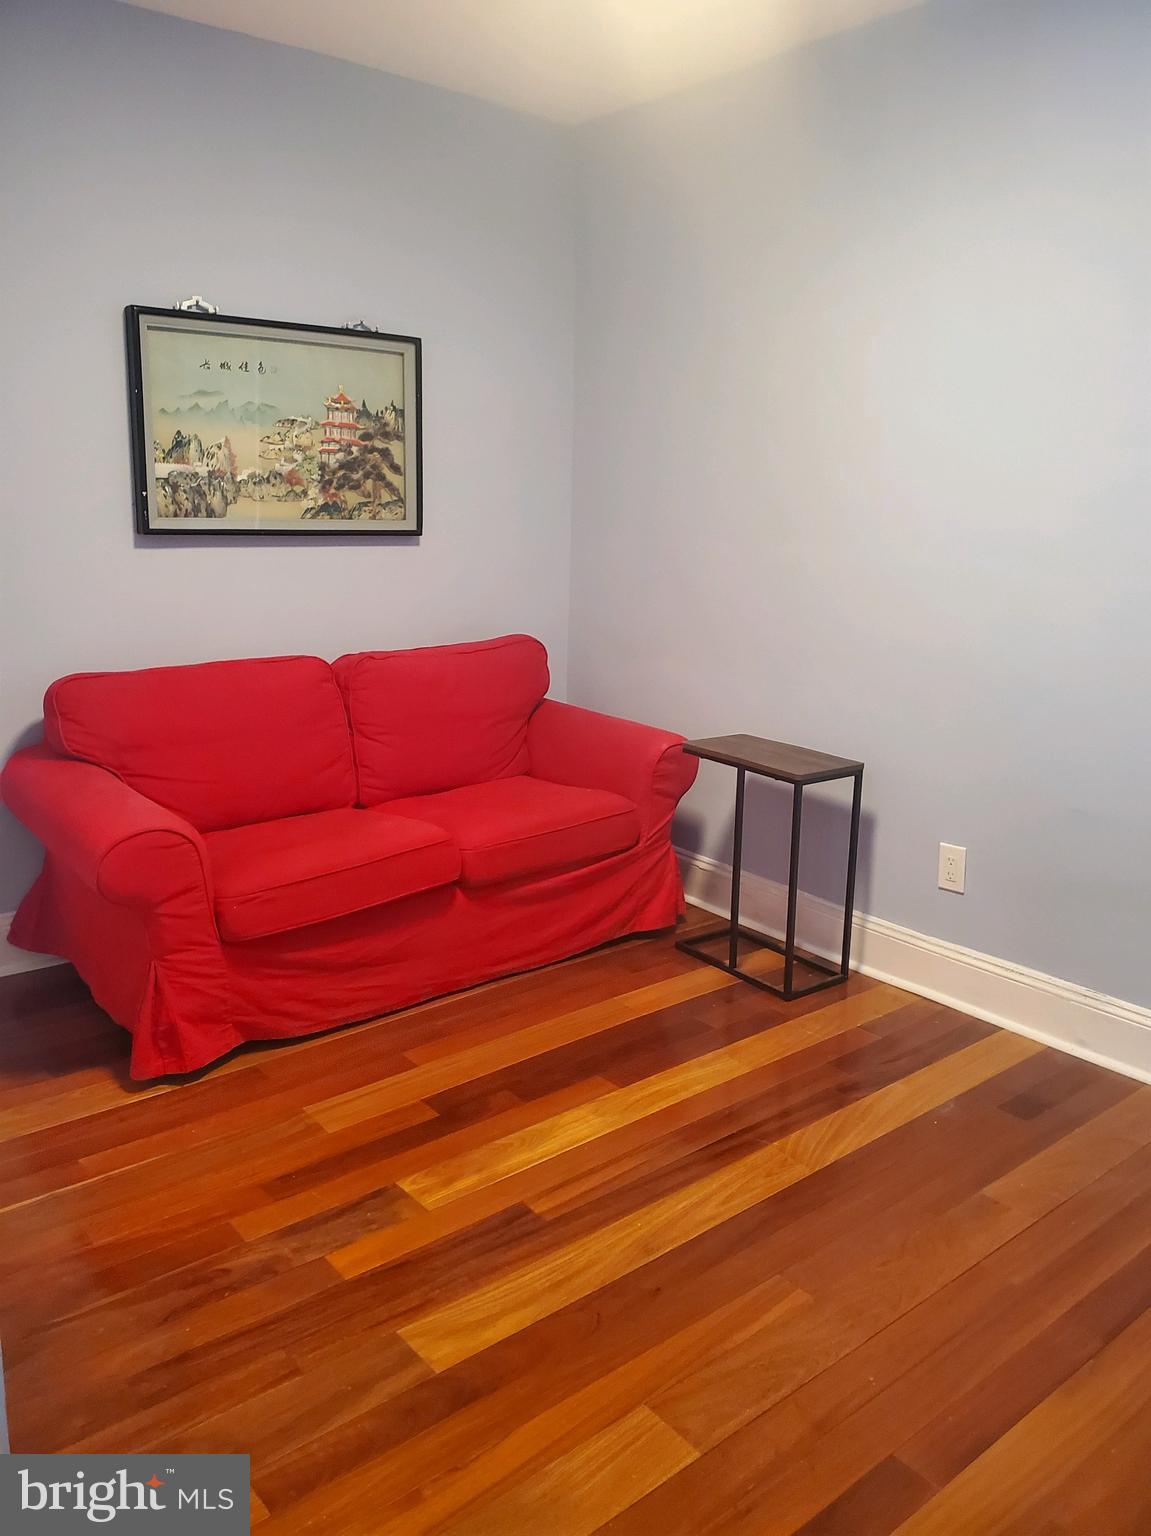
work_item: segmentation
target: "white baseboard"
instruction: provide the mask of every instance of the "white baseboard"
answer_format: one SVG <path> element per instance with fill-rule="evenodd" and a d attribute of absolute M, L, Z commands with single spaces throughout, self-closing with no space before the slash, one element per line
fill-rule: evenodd
<path fill-rule="evenodd" d="M 1145 1082 L 1151 1082 L 1151 1010 L 986 954 L 974 951 L 857 911 L 853 918 L 852 969 Z M 731 867 L 710 858 L 678 850 L 687 897 L 696 904 L 724 916 L 729 912 Z M 741 924 L 778 936 L 783 932 L 787 890 L 782 884 L 745 872 L 741 884 Z M 802 894 L 796 923 L 803 944 L 813 952 L 838 956 L 842 927 L 842 911 L 822 899 Z"/>
<path fill-rule="evenodd" d="M 0 977 L 55 966 L 65 963 L 60 957 L 38 954 L 20 948 L 8 942 L 8 932 L 15 913 L 0 913 Z"/>

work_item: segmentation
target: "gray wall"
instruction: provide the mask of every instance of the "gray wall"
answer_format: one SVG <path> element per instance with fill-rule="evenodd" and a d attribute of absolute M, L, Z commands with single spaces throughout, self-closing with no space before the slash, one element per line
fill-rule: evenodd
<path fill-rule="evenodd" d="M 0 528 L 0 752 L 28 736 L 45 683 L 66 670 L 232 655 L 417 643 L 521 627 L 546 639 L 563 689 L 574 440 L 571 697 L 701 734 L 743 728 L 865 757 L 869 768 L 860 907 L 897 922 L 1151 1004 L 1148 557 L 1151 553 L 1151 201 L 1151 6 L 1139 0 L 938 0 L 751 71 L 571 134 L 411 82 L 98 0 L 7 0 L 0 8 L 4 336 L 5 513 Z M 426 338 L 426 535 L 419 546 L 181 541 L 140 547 L 132 536 L 120 311 L 125 302 L 166 303 L 195 289 L 236 312 L 339 323 L 358 317 Z M 681 842 L 726 860 L 730 782 L 717 769 L 703 772 L 678 825 Z M 827 796 L 808 824 L 808 881 L 833 895 L 843 808 Z M 750 866 L 778 876 L 783 806 L 765 785 L 749 807 Z M 36 846 L 0 811 L 0 910 L 13 906 L 36 866 Z M 938 841 L 969 846 L 968 895 L 936 891 Z M 579 340 L 572 436 L 572 302 Z M 573 145 L 580 164 L 575 226 L 569 170 Z"/>
<path fill-rule="evenodd" d="M 576 701 L 671 723 L 695 735 L 742 729 L 866 758 L 866 844 L 858 906 L 891 921 L 1151 1005 L 1151 601 L 1151 6 L 1143 0 L 942 0 L 789 55 L 753 72 L 582 129 L 571 685 Z M 678 824 L 681 842 L 726 861 L 731 782 L 717 769 L 702 775 Z M 778 875 L 762 845 L 782 840 L 779 797 L 763 791 L 749 811 L 751 867 Z M 969 847 L 967 895 L 938 892 L 935 860 L 941 839 Z M 833 893 L 831 840 L 844 821 L 830 813 L 811 824 L 815 886 Z"/>
<path fill-rule="evenodd" d="M 567 631 L 572 365 L 572 209 L 569 138 L 559 129 L 461 97 L 335 61 L 99 0 L 4 0 L 0 7 L 0 289 L 4 310 L 0 375 L 4 473 L 0 549 L 0 757 L 29 733 L 46 683 L 66 671 L 294 651 L 322 653 L 528 630 L 547 642 L 562 690 Z M 167 304 L 195 290 L 231 312 L 339 325 L 356 319 L 424 337 L 425 537 L 416 544 L 225 540 L 133 541 L 121 312 L 125 303 Z M 0 911 L 13 908 L 38 866 L 37 845 L 0 810 Z"/>

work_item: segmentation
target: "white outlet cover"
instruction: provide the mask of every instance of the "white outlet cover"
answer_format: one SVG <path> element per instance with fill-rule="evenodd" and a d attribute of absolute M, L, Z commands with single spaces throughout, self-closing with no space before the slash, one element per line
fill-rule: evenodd
<path fill-rule="evenodd" d="M 941 843 L 939 847 L 938 880 L 939 888 L 955 893 L 962 894 L 965 890 L 966 847 Z"/>

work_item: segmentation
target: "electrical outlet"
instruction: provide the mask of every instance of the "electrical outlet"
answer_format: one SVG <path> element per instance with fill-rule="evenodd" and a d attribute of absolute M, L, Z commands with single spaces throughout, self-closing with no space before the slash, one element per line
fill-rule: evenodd
<path fill-rule="evenodd" d="M 938 884 L 940 889 L 962 894 L 965 888 L 966 847 L 941 843 L 939 847 Z"/>

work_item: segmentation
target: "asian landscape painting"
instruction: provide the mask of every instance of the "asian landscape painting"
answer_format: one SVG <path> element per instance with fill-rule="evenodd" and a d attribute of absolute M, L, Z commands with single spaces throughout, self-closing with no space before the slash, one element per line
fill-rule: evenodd
<path fill-rule="evenodd" d="M 137 465 L 138 525 L 143 532 L 419 532 L 419 343 L 417 339 L 135 310 L 129 311 L 129 353 Z"/>

